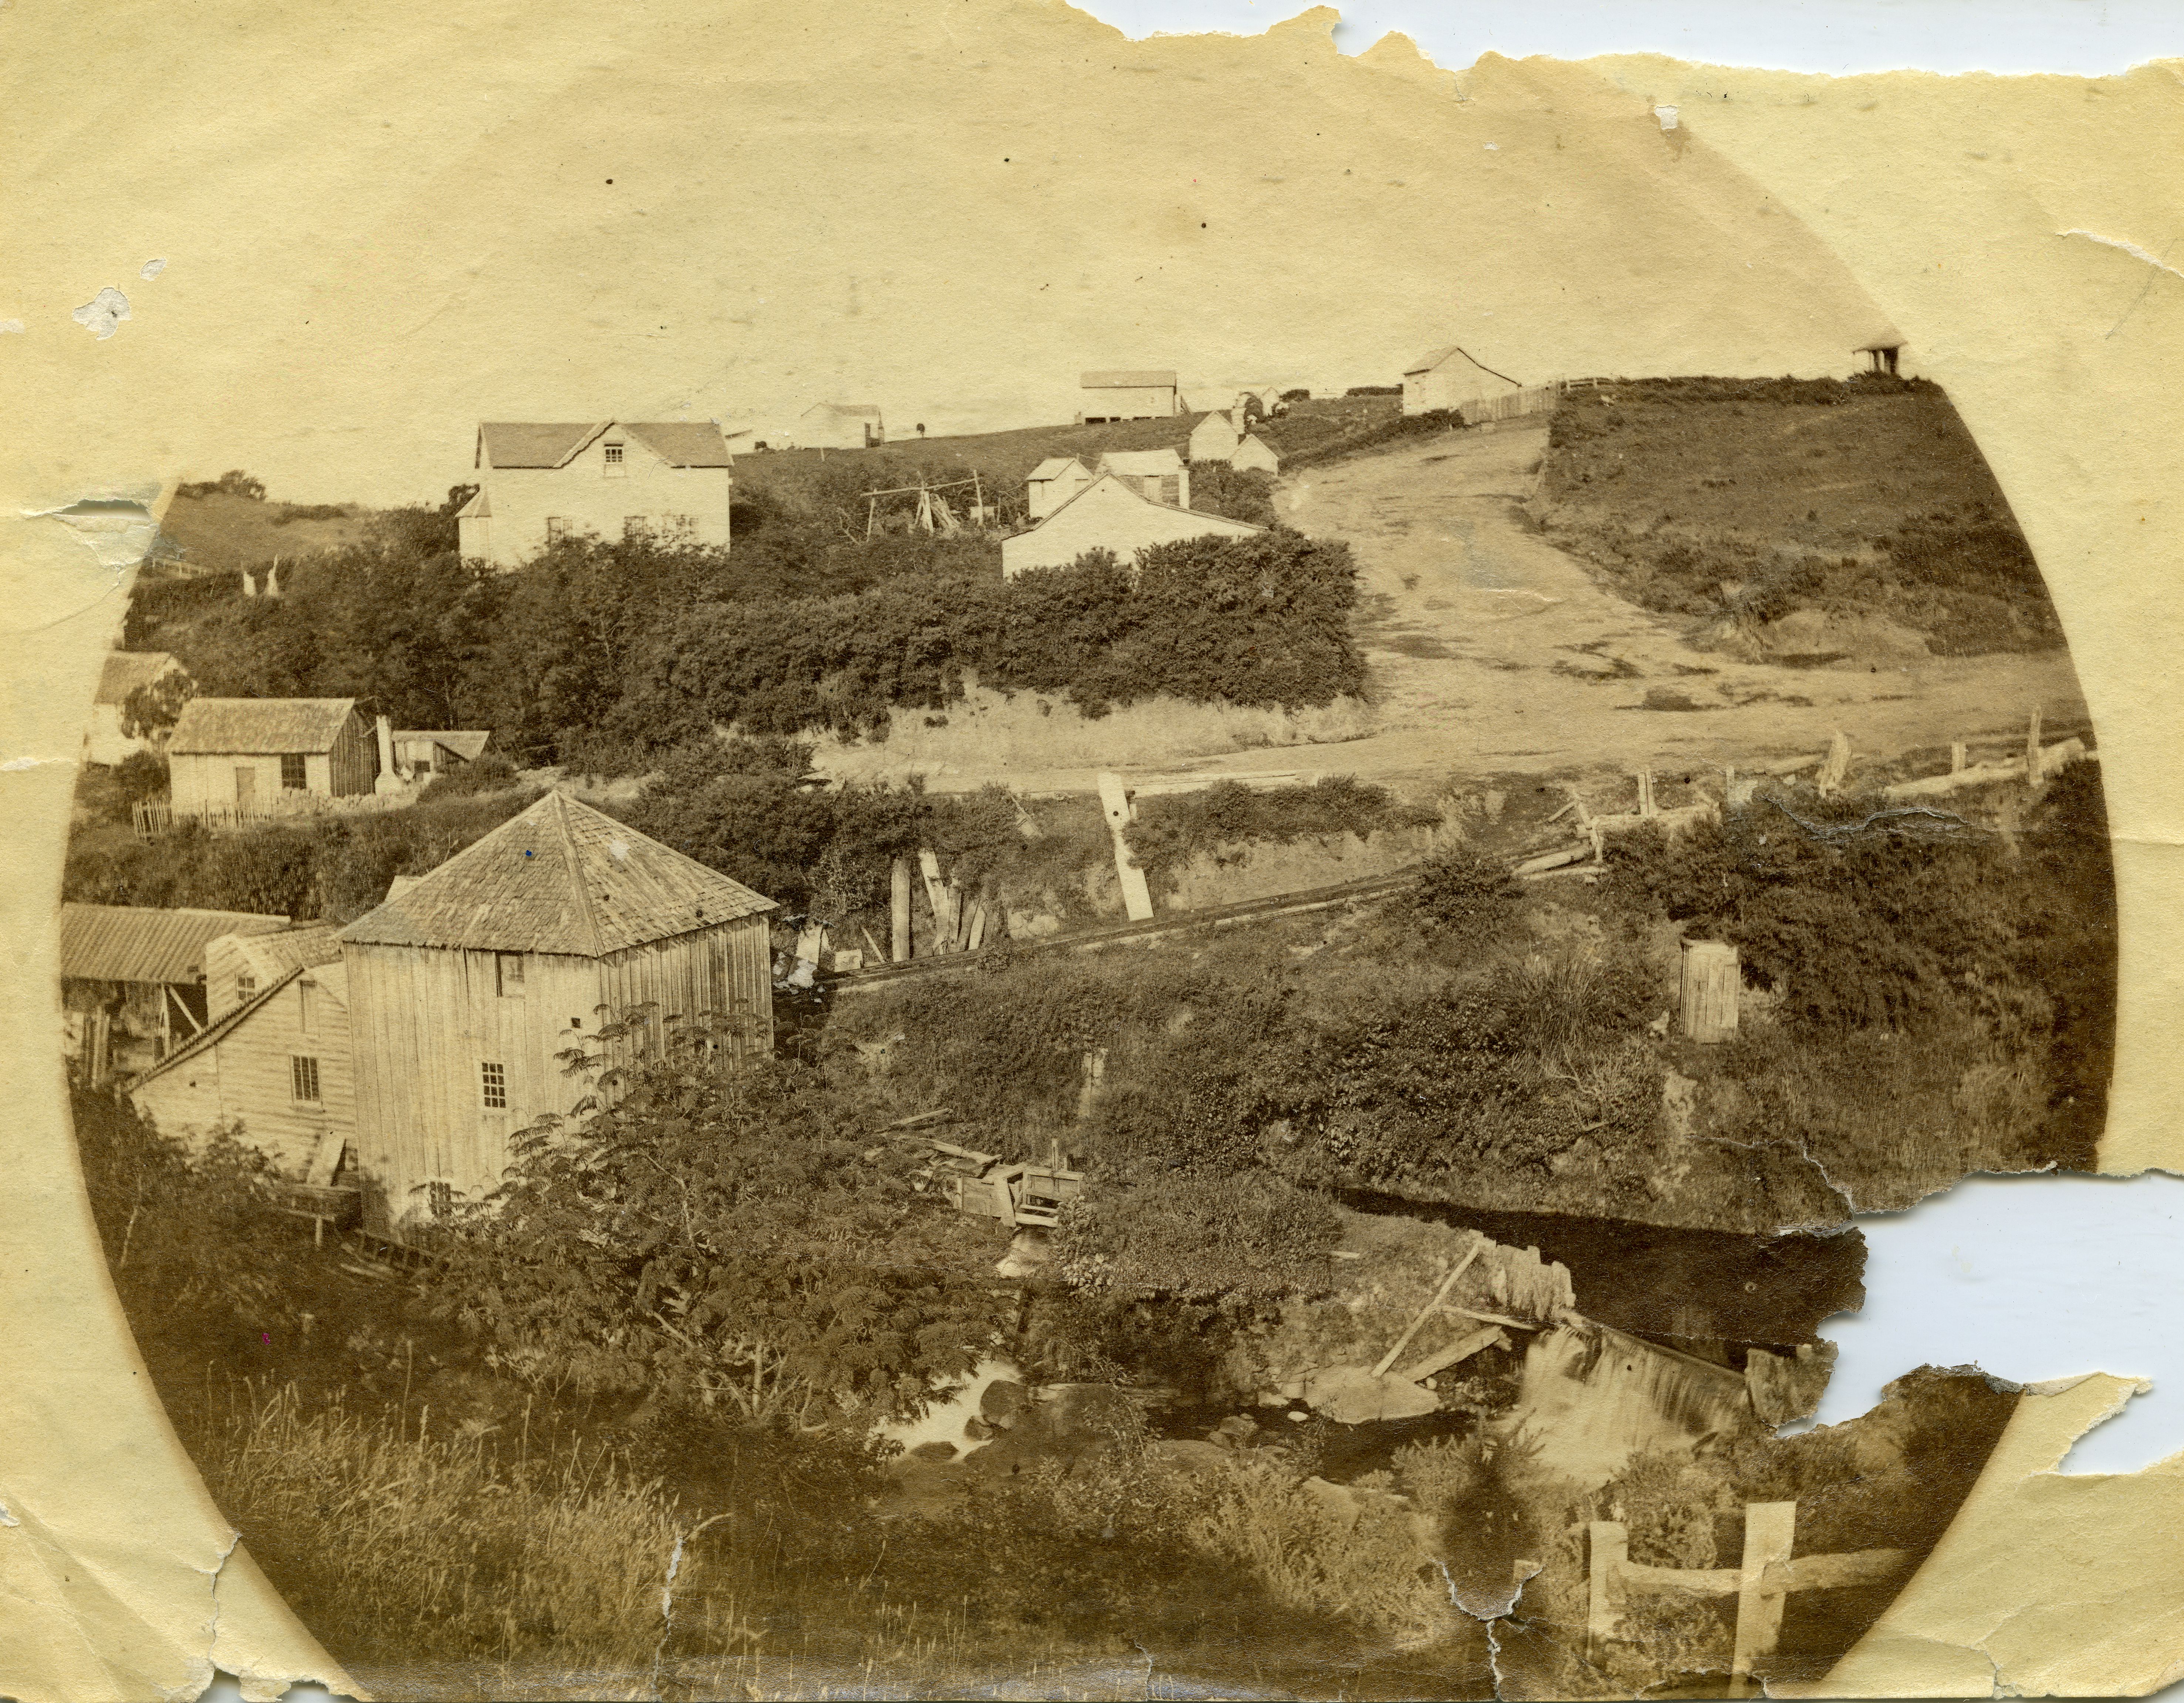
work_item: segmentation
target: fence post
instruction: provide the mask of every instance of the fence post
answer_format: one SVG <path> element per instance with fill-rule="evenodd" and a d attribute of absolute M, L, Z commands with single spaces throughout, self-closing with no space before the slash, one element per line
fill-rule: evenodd
<path fill-rule="evenodd" d="M 1617 1522 L 1594 1522 L 1590 1524 L 1588 1549 L 1590 1586 L 1586 1637 L 1586 1660 L 1596 1667 L 1604 1658 L 1606 1646 L 1613 1639 L 1620 1606 L 1614 1574 L 1627 1561 L 1627 1527 Z"/>
<path fill-rule="evenodd" d="M 1764 1577 L 1769 1565 L 1789 1562 L 1793 1550 L 1797 1504 L 1793 1502 L 1747 1504 L 1731 1674 L 1732 1691 L 1738 1695 L 1748 1695 L 1755 1659 L 1771 1655 L 1779 1643 L 1786 1594 L 1779 1583 L 1769 1589 Z"/>

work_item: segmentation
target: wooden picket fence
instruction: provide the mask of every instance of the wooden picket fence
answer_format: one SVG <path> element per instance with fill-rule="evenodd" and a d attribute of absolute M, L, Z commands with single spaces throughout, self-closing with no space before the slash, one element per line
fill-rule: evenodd
<path fill-rule="evenodd" d="M 1627 1527 L 1618 1522 L 1593 1522 L 1590 1527 L 1590 1594 L 1587 1633 L 1587 1658 L 1597 1664 L 1620 1633 L 1620 1622 L 1633 1593 L 1695 1597 L 1735 1595 L 1737 1604 L 1730 1665 L 1731 1695 L 1752 1695 L 1755 1663 L 1775 1652 L 1787 1598 L 1794 1591 L 1873 1585 L 1898 1580 L 1910 1571 L 1913 1559 L 1903 1549 L 1878 1549 L 1793 1558 L 1797 1506 L 1795 1502 L 1746 1504 L 1742 1556 L 1738 1567 L 1685 1570 L 1630 1562 Z"/>

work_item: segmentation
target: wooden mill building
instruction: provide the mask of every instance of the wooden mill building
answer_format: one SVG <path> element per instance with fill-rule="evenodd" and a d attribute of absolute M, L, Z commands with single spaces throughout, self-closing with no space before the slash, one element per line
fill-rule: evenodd
<path fill-rule="evenodd" d="M 552 793 L 343 930 L 355 1075 L 356 1143 L 360 1170 L 383 1192 L 384 1210 L 393 1222 L 435 1209 L 453 1196 L 482 1197 L 499 1183 L 516 1134 L 547 1114 L 566 1114 L 592 1089 L 588 1077 L 569 1074 L 565 1052 L 598 1047 L 597 1031 L 611 1017 L 649 1004 L 657 1020 L 712 1013 L 749 1020 L 747 1047 L 760 1054 L 772 1047 L 769 899 L 562 793 Z"/>
<path fill-rule="evenodd" d="M 209 1001 L 207 962 L 209 946 L 223 936 L 286 930 L 289 919 L 279 915 L 64 902 L 60 908 L 60 954 L 66 1048 L 92 1084 L 148 1069 L 204 1030 L 213 1013 Z"/>

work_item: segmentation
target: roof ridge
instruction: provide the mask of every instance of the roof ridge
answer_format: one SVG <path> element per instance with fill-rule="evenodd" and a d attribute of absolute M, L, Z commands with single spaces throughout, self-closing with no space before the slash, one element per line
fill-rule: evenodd
<path fill-rule="evenodd" d="M 568 819 L 567 796 L 557 789 L 548 796 L 557 801 L 553 812 L 568 859 L 582 919 L 582 927 L 595 957 L 604 956 L 607 948 L 588 886 L 584 861 Z"/>

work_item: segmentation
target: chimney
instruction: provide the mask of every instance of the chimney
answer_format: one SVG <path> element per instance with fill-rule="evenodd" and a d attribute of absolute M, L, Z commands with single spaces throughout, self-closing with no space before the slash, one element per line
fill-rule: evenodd
<path fill-rule="evenodd" d="M 376 717 L 376 732 L 381 774 L 391 776 L 396 773 L 390 719 L 386 715 L 381 715 Z"/>
<path fill-rule="evenodd" d="M 244 598 L 254 598 L 257 595 L 255 582 L 249 571 L 246 569 L 241 572 L 242 592 Z"/>
<path fill-rule="evenodd" d="M 268 571 L 264 595 L 271 598 L 278 598 L 281 595 L 279 578 L 280 561 L 276 556 Z"/>

